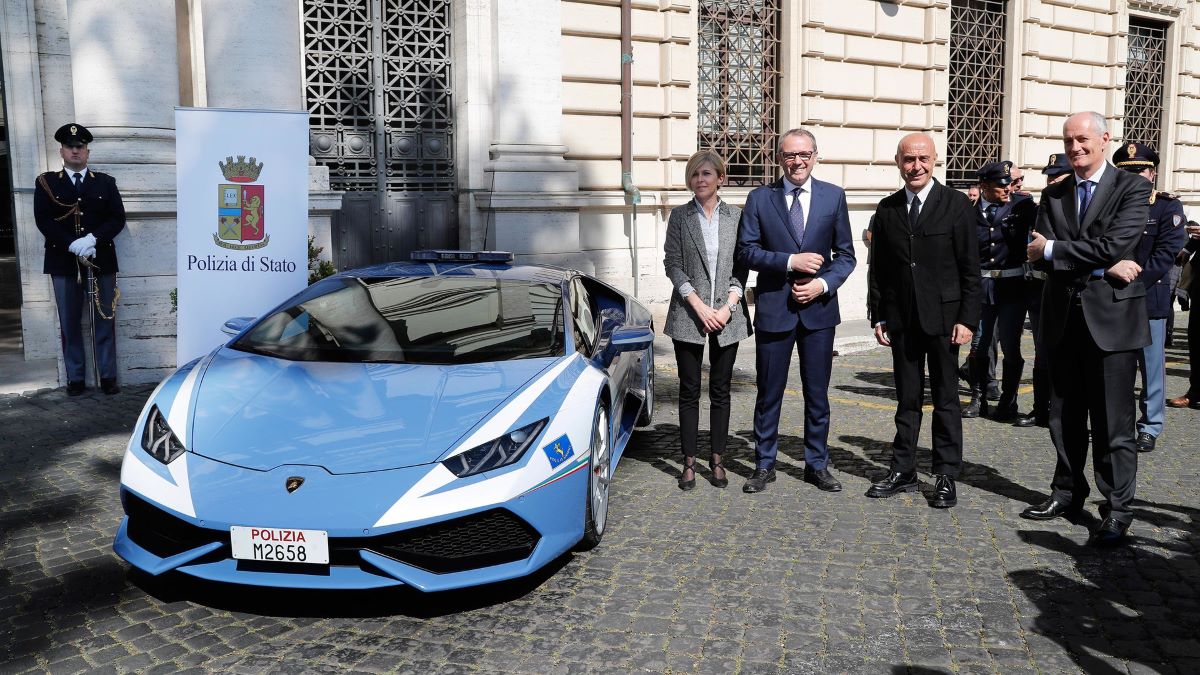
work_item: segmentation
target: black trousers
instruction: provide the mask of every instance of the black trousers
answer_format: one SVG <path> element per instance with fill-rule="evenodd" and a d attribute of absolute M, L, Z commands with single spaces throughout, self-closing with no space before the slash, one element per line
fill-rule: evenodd
<path fill-rule="evenodd" d="M 682 451 L 686 457 L 694 457 L 697 453 L 702 367 L 704 345 L 673 340 L 678 370 L 680 387 L 678 401 L 678 412 Z M 737 341 L 725 347 L 719 346 L 717 335 L 710 335 L 708 340 L 709 352 L 710 447 L 713 453 L 720 454 L 725 451 L 729 427 L 731 382 L 738 345 Z"/>
<path fill-rule="evenodd" d="M 932 473 L 958 478 L 962 457 L 962 431 L 961 406 L 958 394 L 957 369 L 959 346 L 951 343 L 951 335 L 926 335 L 917 325 L 900 331 L 888 326 L 890 339 L 897 398 L 897 410 L 895 415 L 896 433 L 893 443 L 892 471 L 911 473 L 916 470 L 916 447 L 921 424 L 926 360 L 928 364 L 930 386 L 933 401 L 932 428 Z"/>
<path fill-rule="evenodd" d="M 1105 352 L 1096 345 L 1083 316 L 1082 307 L 1075 303 L 1070 308 L 1062 341 L 1054 347 L 1050 364 L 1051 387 L 1049 417 L 1049 432 L 1057 453 L 1057 461 L 1052 486 L 1052 498 L 1063 504 L 1082 504 L 1090 491 L 1084 474 L 1087 458 L 1090 422 L 1095 483 L 1111 509 L 1111 517 L 1127 524 L 1132 521 L 1131 507 L 1134 497 L 1138 457 L 1134 441 L 1136 403 L 1134 393 L 1139 350 Z"/>
<path fill-rule="evenodd" d="M 1040 416 L 1048 416 L 1050 382 L 1049 377 L 1049 368 L 1046 362 L 1045 350 L 1040 347 L 1040 320 L 1042 297 L 1045 282 L 1039 279 L 1030 279 L 1026 281 L 1028 314 L 1034 341 L 1033 391 L 1033 414 Z"/>

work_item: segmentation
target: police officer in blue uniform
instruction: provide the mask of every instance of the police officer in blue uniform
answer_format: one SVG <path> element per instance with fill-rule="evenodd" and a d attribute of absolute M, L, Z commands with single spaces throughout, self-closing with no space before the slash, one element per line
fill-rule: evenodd
<path fill-rule="evenodd" d="M 1033 381 L 1034 399 L 1032 411 L 1018 416 L 1014 422 L 1015 427 L 1048 427 L 1049 413 L 1049 371 L 1043 351 L 1039 347 L 1041 299 L 1047 272 L 1034 269 L 1031 264 L 1025 263 L 1025 291 L 1027 312 L 1033 335 L 1035 355 L 1033 369 Z M 1047 176 L 1047 185 L 1053 184 L 1067 178 L 1072 171 L 1066 153 L 1057 153 L 1049 155 L 1048 162 L 1040 172 Z"/>
<path fill-rule="evenodd" d="M 35 224 L 45 237 L 44 273 L 51 275 L 59 319 L 69 395 L 75 396 L 85 392 L 85 352 L 81 317 L 84 310 L 91 313 L 94 329 L 95 358 L 102 390 L 107 394 L 118 394 L 114 325 L 117 259 L 113 241 L 126 222 L 122 199 L 113 176 L 88 169 L 89 144 L 94 138 L 88 129 L 76 123 L 68 123 L 59 128 L 53 137 L 59 142 L 64 169 L 43 173 L 37 179 L 34 191 Z M 95 290 L 88 287 L 90 278 L 95 279 Z M 98 297 L 88 297 L 93 290 L 98 291 Z"/>
<path fill-rule="evenodd" d="M 1025 249 L 1037 215 L 1036 205 L 1030 196 L 1010 190 L 1013 163 L 1007 160 L 987 163 L 977 171 L 981 192 L 976 212 L 982 282 L 982 305 L 979 343 L 972 349 L 969 361 L 971 400 L 961 414 L 968 418 L 987 414 L 988 353 L 994 340 L 998 342 L 1003 353 L 1000 397 L 992 418 L 999 421 L 1014 421 L 1018 415 L 1016 398 L 1024 364 L 1020 344 L 1026 308 L 1024 276 Z"/>
<path fill-rule="evenodd" d="M 1151 344 L 1143 348 L 1138 363 L 1142 376 L 1142 393 L 1140 399 L 1140 417 L 1137 423 L 1136 449 L 1140 452 L 1152 451 L 1165 423 L 1165 334 L 1167 319 L 1172 310 L 1170 282 L 1167 276 L 1177 255 L 1186 245 L 1187 237 L 1185 226 L 1187 219 L 1179 200 L 1168 192 L 1151 192 L 1149 215 L 1133 260 L 1140 269 L 1137 277 L 1146 288 L 1146 302 L 1152 338 Z M 1156 180 L 1159 158 L 1154 149 L 1141 143 L 1129 142 L 1115 152 L 1112 161 L 1116 167 L 1142 176 L 1153 184 Z"/>

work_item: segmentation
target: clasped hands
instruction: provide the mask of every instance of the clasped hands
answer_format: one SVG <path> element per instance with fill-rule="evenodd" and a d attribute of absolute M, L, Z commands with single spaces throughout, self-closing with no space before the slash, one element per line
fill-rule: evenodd
<path fill-rule="evenodd" d="M 90 233 L 73 241 L 68 247 L 69 251 L 76 256 L 85 257 L 94 257 L 96 253 L 96 247 L 97 241 L 94 235 Z"/>
<path fill-rule="evenodd" d="M 807 278 L 794 279 L 791 284 L 791 294 L 794 300 L 801 304 L 807 304 L 818 298 L 824 291 L 823 285 L 816 281 L 816 277 L 805 277 Z M 789 271 L 799 272 L 805 274 L 815 275 L 824 263 L 824 257 L 817 253 L 810 252 L 794 253 L 789 256 L 788 267 Z"/>
<path fill-rule="evenodd" d="M 696 293 L 692 293 L 687 296 L 690 305 L 700 321 L 705 334 L 720 331 L 731 319 L 731 311 L 728 304 L 718 309 L 714 309 L 699 299 Z"/>
<path fill-rule="evenodd" d="M 1132 260 L 1122 260 L 1105 270 L 1106 275 L 1127 284 L 1135 280 L 1142 271 L 1142 267 Z M 1032 262 L 1043 260 L 1047 239 L 1041 234 L 1036 231 L 1032 233 L 1030 242 L 1027 246 L 1027 259 Z"/>

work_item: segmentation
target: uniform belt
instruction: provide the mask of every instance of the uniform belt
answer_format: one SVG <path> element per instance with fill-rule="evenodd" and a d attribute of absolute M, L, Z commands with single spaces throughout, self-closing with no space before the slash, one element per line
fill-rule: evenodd
<path fill-rule="evenodd" d="M 1012 269 L 994 270 L 982 270 L 981 273 L 983 278 L 1004 278 L 1024 276 L 1025 270 L 1022 268 L 1010 268 Z"/>

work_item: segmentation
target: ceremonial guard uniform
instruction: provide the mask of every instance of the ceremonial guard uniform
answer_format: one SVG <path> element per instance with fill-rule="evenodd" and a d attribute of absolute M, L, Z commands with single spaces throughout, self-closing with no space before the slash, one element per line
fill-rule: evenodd
<path fill-rule="evenodd" d="M 979 342 L 971 351 L 969 365 L 972 400 L 962 412 L 963 417 L 976 417 L 987 413 L 988 353 L 995 339 L 1003 351 L 1001 393 L 993 418 L 1012 421 L 1017 417 L 1016 396 L 1024 365 L 1020 344 L 1026 306 L 1024 282 L 1025 248 L 1036 218 L 1036 203 L 1027 195 L 1007 192 L 1004 188 L 1010 184 L 1011 161 L 989 162 L 978 171 L 981 187 L 981 197 L 976 210 L 980 257 L 982 301 Z"/>
<path fill-rule="evenodd" d="M 1013 424 L 1019 427 L 1048 426 L 1049 412 L 1049 371 L 1045 356 L 1045 351 L 1039 346 L 1041 303 L 1047 272 L 1035 269 L 1030 263 L 1025 263 L 1025 296 L 1028 317 L 1034 340 L 1033 390 L 1034 395 L 1033 408 L 1029 413 L 1017 417 Z M 1052 184 L 1066 178 L 1072 172 L 1066 153 L 1057 153 L 1049 156 L 1048 161 L 1041 173 L 1047 176 L 1048 184 Z"/>
<path fill-rule="evenodd" d="M 95 361 L 103 391 L 109 394 L 118 393 L 114 327 L 117 257 L 113 240 L 125 225 L 125 211 L 114 177 L 88 169 L 86 162 L 92 135 L 85 127 L 72 123 L 59 128 L 54 137 L 61 145 L 64 169 L 40 174 L 34 188 L 34 209 L 36 225 L 45 237 L 44 273 L 51 275 L 58 312 L 69 395 L 76 395 L 84 391 L 86 361 L 81 316 L 85 308 L 91 313 L 94 329 Z"/>
<path fill-rule="evenodd" d="M 1142 269 L 1138 277 L 1146 288 L 1146 302 L 1152 340 L 1151 344 L 1143 348 L 1139 363 L 1142 379 L 1142 390 L 1136 440 L 1137 449 L 1141 452 L 1152 451 L 1165 423 L 1165 335 L 1167 319 L 1172 310 L 1170 281 L 1167 275 L 1187 240 L 1185 225 L 1187 219 L 1179 200 L 1168 192 L 1157 192 L 1150 195 L 1150 209 L 1141 239 L 1135 251 L 1134 260 Z M 1141 175 L 1154 182 L 1159 158 L 1153 149 L 1141 143 L 1129 143 L 1114 152 L 1113 162 L 1116 167 Z"/>

